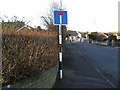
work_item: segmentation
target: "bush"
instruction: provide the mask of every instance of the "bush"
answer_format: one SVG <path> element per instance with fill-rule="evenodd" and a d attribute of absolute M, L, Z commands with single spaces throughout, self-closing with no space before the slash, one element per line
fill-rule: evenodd
<path fill-rule="evenodd" d="M 103 41 L 104 42 L 108 40 L 108 38 L 103 38 L 102 42 Z"/>
<path fill-rule="evenodd" d="M 50 68 L 57 64 L 58 64 L 58 54 L 59 50 L 58 46 L 57 33 L 53 32 L 44 31 L 38 32 L 34 30 L 29 30 L 25 29 L 18 32 L 12 29 L 13 30 L 3 30 L 2 41 L 2 71 L 3 83 L 12 83 L 28 77 L 38 73 L 39 72 L 43 70 L 49 69 Z"/>

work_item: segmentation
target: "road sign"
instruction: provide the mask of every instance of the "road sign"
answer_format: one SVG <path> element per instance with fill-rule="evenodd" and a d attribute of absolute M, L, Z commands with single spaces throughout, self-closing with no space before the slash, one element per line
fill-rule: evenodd
<path fill-rule="evenodd" d="M 58 11 L 54 11 L 54 25 L 61 25 L 59 24 L 63 25 L 66 25 L 68 23 L 67 18 L 67 11 L 64 11 L 60 10 Z"/>

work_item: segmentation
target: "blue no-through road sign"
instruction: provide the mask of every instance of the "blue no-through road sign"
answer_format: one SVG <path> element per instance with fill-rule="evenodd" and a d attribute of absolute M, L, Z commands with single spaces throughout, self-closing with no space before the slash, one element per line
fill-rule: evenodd
<path fill-rule="evenodd" d="M 60 11 L 56 10 L 58 11 L 54 11 L 54 25 L 61 25 L 59 24 L 64 25 L 68 24 L 67 13 L 67 11 L 58 10 Z M 60 20 L 60 15 L 61 17 L 61 23 Z"/>

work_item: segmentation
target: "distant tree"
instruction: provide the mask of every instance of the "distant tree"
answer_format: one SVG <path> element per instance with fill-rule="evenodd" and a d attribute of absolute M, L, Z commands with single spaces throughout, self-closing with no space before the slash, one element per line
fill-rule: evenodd
<path fill-rule="evenodd" d="M 89 39 L 93 39 L 92 40 L 94 39 L 94 35 L 92 34 L 88 34 Z"/>
<path fill-rule="evenodd" d="M 112 34 L 111 36 L 110 34 L 108 38 L 109 42 L 112 42 L 112 40 L 116 41 L 117 39 L 117 37 L 116 36 Z"/>
<path fill-rule="evenodd" d="M 0 19 L 2 22 L 2 26 L 3 30 L 9 30 L 6 28 L 15 28 L 16 30 L 24 26 L 27 21 L 27 19 L 26 21 L 24 16 L 21 20 L 18 16 L 15 16 L 11 17 L 11 18 L 5 15 L 4 15 L 0 17 Z"/>
<path fill-rule="evenodd" d="M 4 20 L 1 16 L 0 18 L 0 22 L 4 22 Z"/>
<path fill-rule="evenodd" d="M 42 30 L 41 26 L 37 26 L 37 31 L 42 31 Z"/>
<path fill-rule="evenodd" d="M 96 40 L 98 40 L 98 33 L 96 32 L 92 32 L 92 33 L 88 35 L 89 39 Z"/>
<path fill-rule="evenodd" d="M 104 42 L 108 40 L 108 38 L 103 38 L 102 41 Z"/>

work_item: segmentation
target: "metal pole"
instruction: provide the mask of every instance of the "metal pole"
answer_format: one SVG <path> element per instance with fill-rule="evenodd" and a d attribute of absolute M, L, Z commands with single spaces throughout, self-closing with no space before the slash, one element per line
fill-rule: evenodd
<path fill-rule="evenodd" d="M 62 79 L 63 78 L 62 73 L 63 75 L 62 70 L 62 29 L 61 31 L 62 23 L 62 16 L 60 14 L 60 19 L 59 32 L 59 43 L 60 47 L 59 58 L 59 66 L 60 72 L 59 76 L 60 74 L 60 79 Z M 62 0 L 60 0 L 60 12 L 62 9 Z"/>
<path fill-rule="evenodd" d="M 60 10 L 62 10 L 62 0 L 60 0 Z"/>

